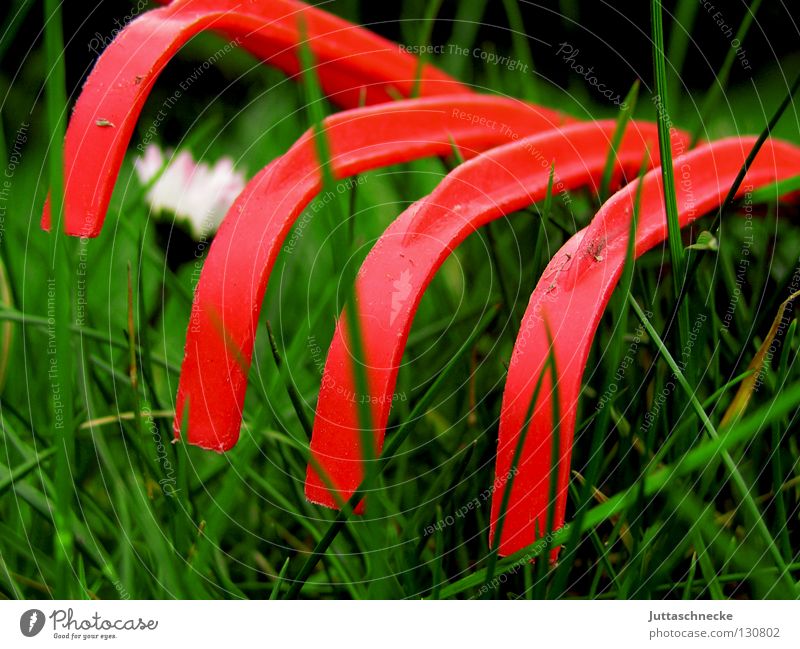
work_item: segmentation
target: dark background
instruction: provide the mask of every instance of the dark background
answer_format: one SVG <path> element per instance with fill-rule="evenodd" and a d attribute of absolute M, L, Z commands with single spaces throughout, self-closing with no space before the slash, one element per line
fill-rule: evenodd
<path fill-rule="evenodd" d="M 558 43 L 567 40 L 581 50 L 580 60 L 592 63 L 601 78 L 624 93 L 638 76 L 648 84 L 652 76 L 651 57 L 649 1 L 643 0 L 610 3 L 601 0 L 585 2 L 529 2 L 522 0 L 520 5 L 537 72 L 561 87 L 575 76 L 555 54 Z M 71 93 L 79 87 L 97 55 L 88 46 L 96 33 L 106 36 L 115 30 L 136 5 L 136 1 L 108 0 L 93 3 L 80 0 L 66 0 L 64 6 L 65 40 L 67 44 L 68 89 Z M 688 90 L 705 90 L 714 79 L 730 46 L 730 37 L 725 37 L 711 16 L 718 9 L 735 31 L 750 3 L 737 0 L 714 0 L 716 8 L 709 13 L 699 0 L 682 81 Z M 761 69 L 799 51 L 800 39 L 796 17 L 797 1 L 768 0 L 761 5 L 744 45 L 754 71 Z M 407 10 L 400 16 L 399 3 L 334 0 L 319 5 L 327 10 L 364 25 L 394 41 L 410 44 L 415 35 L 419 39 L 427 2 L 419 1 L 414 16 Z M 12 41 L 6 44 L 1 68 L 5 86 L 14 77 L 32 42 L 38 41 L 43 11 L 40 0 L 3 0 L 4 25 L 14 5 L 30 5 L 30 10 Z M 493 43 L 499 53 L 510 53 L 512 43 L 502 0 L 488 0 L 476 44 Z M 445 0 L 433 32 L 432 43 L 447 43 L 460 4 L 455 0 Z M 664 22 L 667 43 L 673 24 L 669 14 L 674 13 L 676 2 L 666 1 Z M 740 65 L 733 65 L 731 84 L 747 79 L 750 73 Z M 223 82 L 213 74 L 207 74 L 202 81 L 211 92 L 215 83 Z M 163 77 L 168 84 L 170 71 L 168 66 Z M 199 95 L 204 92 L 201 86 L 194 90 Z M 552 43 L 554 48 L 543 44 L 539 40 Z"/>

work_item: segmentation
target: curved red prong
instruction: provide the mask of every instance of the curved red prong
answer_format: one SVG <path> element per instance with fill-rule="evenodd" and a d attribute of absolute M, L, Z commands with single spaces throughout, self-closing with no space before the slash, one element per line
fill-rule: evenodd
<path fill-rule="evenodd" d="M 615 122 L 577 124 L 496 148 L 456 168 L 431 194 L 414 204 L 393 223 L 367 257 L 357 277 L 356 288 L 370 401 L 375 429 L 376 453 L 380 451 L 392 402 L 398 370 L 414 315 L 423 293 L 438 268 L 457 245 L 479 226 L 545 198 L 552 162 L 555 166 L 554 192 L 590 185 L 600 178 L 606 161 Z M 349 498 L 364 478 L 357 406 L 348 395 L 355 394 L 351 358 L 345 337 L 346 323 L 340 318 L 325 365 L 310 452 L 339 491 L 338 497 L 330 492 L 311 465 L 307 470 L 306 495 L 310 501 L 332 507 Z M 631 123 L 617 152 L 618 165 L 628 174 L 639 169 L 648 149 L 657 150 L 657 129 L 654 124 Z M 399 290 L 402 296 L 399 304 L 395 296 Z M 676 135 L 685 146 L 685 137 Z"/>
<path fill-rule="evenodd" d="M 221 452 L 233 446 L 238 438 L 257 323 L 270 272 L 286 236 L 298 216 L 323 186 L 313 135 L 308 131 L 289 151 L 250 181 L 229 211 L 212 243 L 195 293 L 176 403 L 175 434 L 179 436 L 184 410 L 188 408 L 188 442 Z M 328 139 L 334 176 L 339 179 L 378 167 L 428 156 L 447 155 L 455 144 L 465 156 L 528 134 L 553 128 L 564 120 L 558 113 L 504 98 L 473 95 L 455 96 L 404 101 L 342 112 L 326 119 L 323 128 Z"/>
<path fill-rule="evenodd" d="M 556 530 L 564 523 L 572 443 L 582 378 L 597 326 L 623 270 L 638 179 L 606 201 L 589 226 L 572 237 L 551 261 L 533 293 L 516 342 L 508 372 L 502 404 L 496 476 L 507 476 L 538 379 L 550 354 L 554 354 L 558 380 L 560 454 L 554 522 Z M 508 556 L 537 540 L 536 527 L 546 531 L 551 465 L 553 414 L 551 373 L 546 371 L 528 430 L 503 525 L 499 554 Z M 703 146 L 674 160 L 674 167 L 681 180 L 676 190 L 681 227 L 721 205 L 756 138 L 731 138 Z M 664 209 L 661 169 L 655 169 L 644 176 L 635 246 L 636 257 L 665 240 L 668 231 Z M 800 147 L 768 140 L 748 171 L 739 192 L 800 174 Z M 493 493 L 491 517 L 493 535 L 505 486 Z M 565 259 L 572 260 L 568 267 L 562 266 Z"/>
<path fill-rule="evenodd" d="M 397 45 L 344 20 L 295 0 L 263 0 L 245 3 L 228 0 L 175 0 L 168 5 L 146 12 L 126 26 L 100 56 L 82 90 L 70 119 L 65 140 L 65 229 L 69 235 L 94 237 L 99 234 L 123 159 L 142 108 L 157 78 L 168 62 L 190 38 L 205 30 L 212 29 L 235 39 L 256 56 L 291 74 L 297 73 L 298 18 L 305 20 L 309 46 L 317 62 L 316 70 L 323 90 L 337 103 L 346 108 L 357 107 L 363 99 L 369 104 L 391 100 L 394 95 L 408 96 L 412 92 L 418 59 L 399 50 Z M 422 96 L 468 92 L 467 88 L 431 66 L 425 66 L 419 89 Z M 49 208 L 46 204 L 42 222 L 44 228 L 49 229 Z"/>

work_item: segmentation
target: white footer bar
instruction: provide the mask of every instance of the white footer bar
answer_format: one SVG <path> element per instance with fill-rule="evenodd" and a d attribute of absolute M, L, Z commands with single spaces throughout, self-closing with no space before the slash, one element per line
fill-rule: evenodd
<path fill-rule="evenodd" d="M 329 602 L 319 601 L 64 601 L 0 602 L 0 647 L 89 646 L 98 643 L 119 648 L 182 647 L 188 642 L 231 649 L 238 643 L 257 643 L 264 647 L 347 647 L 351 649 L 377 649 L 416 646 L 535 648 L 550 646 L 621 647 L 717 646 L 800 647 L 800 603 L 781 601 L 760 602 L 564 601 Z"/>

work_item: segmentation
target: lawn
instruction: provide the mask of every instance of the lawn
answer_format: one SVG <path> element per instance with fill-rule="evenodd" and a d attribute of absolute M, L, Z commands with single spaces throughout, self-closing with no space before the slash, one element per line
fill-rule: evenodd
<path fill-rule="evenodd" d="M 589 225 L 606 197 L 586 188 L 559 193 L 474 231 L 444 262 L 419 304 L 395 386 L 382 461 L 372 463 L 365 514 L 342 513 L 308 502 L 304 492 L 310 433 L 328 347 L 360 266 L 379 237 L 409 205 L 431 193 L 461 162 L 455 154 L 386 166 L 329 186 L 303 211 L 277 259 L 260 314 L 239 442 L 223 454 L 171 441 L 178 383 L 192 301 L 213 233 L 199 234 L 168 209 L 155 210 L 135 162 L 152 143 L 212 166 L 227 155 L 248 179 L 285 152 L 313 124 L 340 109 L 321 97 L 313 64 L 294 76 L 265 65 L 220 35 L 205 32 L 184 46 L 152 89 L 121 167 L 103 231 L 94 239 L 41 230 L 40 217 L 49 190 L 54 215 L 63 203 L 63 135 L 85 73 L 69 52 L 93 45 L 101 53 L 114 33 L 110 22 L 79 24 L 53 1 L 16 0 L 0 28 L 3 164 L 0 197 L 0 598 L 582 598 L 795 598 L 800 592 L 800 374 L 796 322 L 789 298 L 800 289 L 798 209 L 772 186 L 745 194 L 693 223 L 631 262 L 600 323 L 581 383 L 564 526 L 509 557 L 499 557 L 489 535 L 502 397 L 514 346 L 530 296 L 551 259 L 576 232 Z M 789 95 L 800 60 L 796 33 L 771 51 L 771 31 L 788 17 L 756 0 L 752 22 L 741 5 L 720 20 L 695 2 L 664 3 L 664 59 L 652 48 L 650 19 L 626 27 L 648 57 L 619 72 L 625 56 L 593 66 L 592 51 L 579 47 L 578 23 L 591 33 L 592 3 L 557 2 L 548 48 L 525 35 L 537 12 L 523 1 L 430 3 L 407 0 L 380 17 L 354 2 L 331 3 L 323 9 L 390 36 L 479 92 L 523 98 L 579 119 L 642 120 L 682 129 L 700 141 L 762 132 L 776 116 L 771 136 L 800 146 L 800 116 Z M 136 2 L 111 10 L 123 25 L 140 13 Z M 690 64 L 708 68 L 699 81 Z M 781 192 L 800 188 L 795 177 Z M 680 172 L 663 176 L 680 185 Z M 560 545 L 557 562 L 545 560 Z"/>

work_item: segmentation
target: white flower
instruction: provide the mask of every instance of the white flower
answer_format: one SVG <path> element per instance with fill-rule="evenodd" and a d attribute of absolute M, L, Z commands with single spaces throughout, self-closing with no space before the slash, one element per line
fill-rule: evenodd
<path fill-rule="evenodd" d="M 198 240 L 216 231 L 223 217 L 247 182 L 244 173 L 234 171 L 233 161 L 227 157 L 221 158 L 212 167 L 205 163 L 196 163 L 189 152 L 183 151 L 165 160 L 166 156 L 157 145 L 151 144 L 146 147 L 144 154 L 134 160 L 134 167 L 141 182 L 145 184 L 152 180 L 163 168 L 161 175 L 147 193 L 146 199 L 155 212 L 171 211 L 177 218 L 187 222 L 194 237 Z"/>

